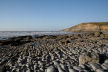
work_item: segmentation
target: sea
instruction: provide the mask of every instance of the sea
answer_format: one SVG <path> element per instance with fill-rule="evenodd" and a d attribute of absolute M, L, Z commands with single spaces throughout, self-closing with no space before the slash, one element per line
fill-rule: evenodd
<path fill-rule="evenodd" d="M 45 35 L 57 35 L 70 34 L 72 33 L 73 35 L 73 32 L 67 32 L 53 31 L 0 31 L 0 40 L 5 40 L 11 37 L 25 36 L 29 35 L 32 36 L 36 35 L 40 36 Z"/>

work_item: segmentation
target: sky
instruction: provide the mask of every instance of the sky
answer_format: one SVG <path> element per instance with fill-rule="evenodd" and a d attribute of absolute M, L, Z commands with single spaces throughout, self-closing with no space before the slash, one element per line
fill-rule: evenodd
<path fill-rule="evenodd" d="M 85 22 L 108 22 L 108 0 L 0 0 L 0 31 L 57 31 L 76 25 Z"/>

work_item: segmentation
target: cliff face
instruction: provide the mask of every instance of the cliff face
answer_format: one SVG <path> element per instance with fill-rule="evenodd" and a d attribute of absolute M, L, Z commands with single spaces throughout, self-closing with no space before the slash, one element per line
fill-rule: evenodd
<path fill-rule="evenodd" d="M 62 30 L 62 31 L 67 32 L 88 32 L 97 31 L 108 32 L 108 22 L 103 22 L 99 23 L 82 23 L 72 27 Z"/>

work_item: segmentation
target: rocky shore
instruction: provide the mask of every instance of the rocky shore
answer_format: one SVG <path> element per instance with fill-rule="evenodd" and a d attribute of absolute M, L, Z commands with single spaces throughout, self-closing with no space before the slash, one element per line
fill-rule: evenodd
<path fill-rule="evenodd" d="M 7 40 L 1 40 L 0 43 L 0 72 L 108 72 L 108 34 L 104 34 L 101 32 L 95 32 L 93 33 L 72 34 L 58 35 L 55 36 L 51 35 L 37 36 L 22 36 L 18 37 L 10 38 Z"/>

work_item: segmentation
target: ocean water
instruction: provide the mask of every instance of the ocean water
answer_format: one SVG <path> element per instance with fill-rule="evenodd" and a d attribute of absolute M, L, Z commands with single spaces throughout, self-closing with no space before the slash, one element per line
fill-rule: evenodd
<path fill-rule="evenodd" d="M 60 35 L 74 33 L 72 32 L 66 32 L 52 31 L 0 31 L 0 40 L 5 40 L 11 37 L 15 37 L 22 36 L 31 35 L 32 36 L 37 35 L 41 36 L 42 35 Z"/>

